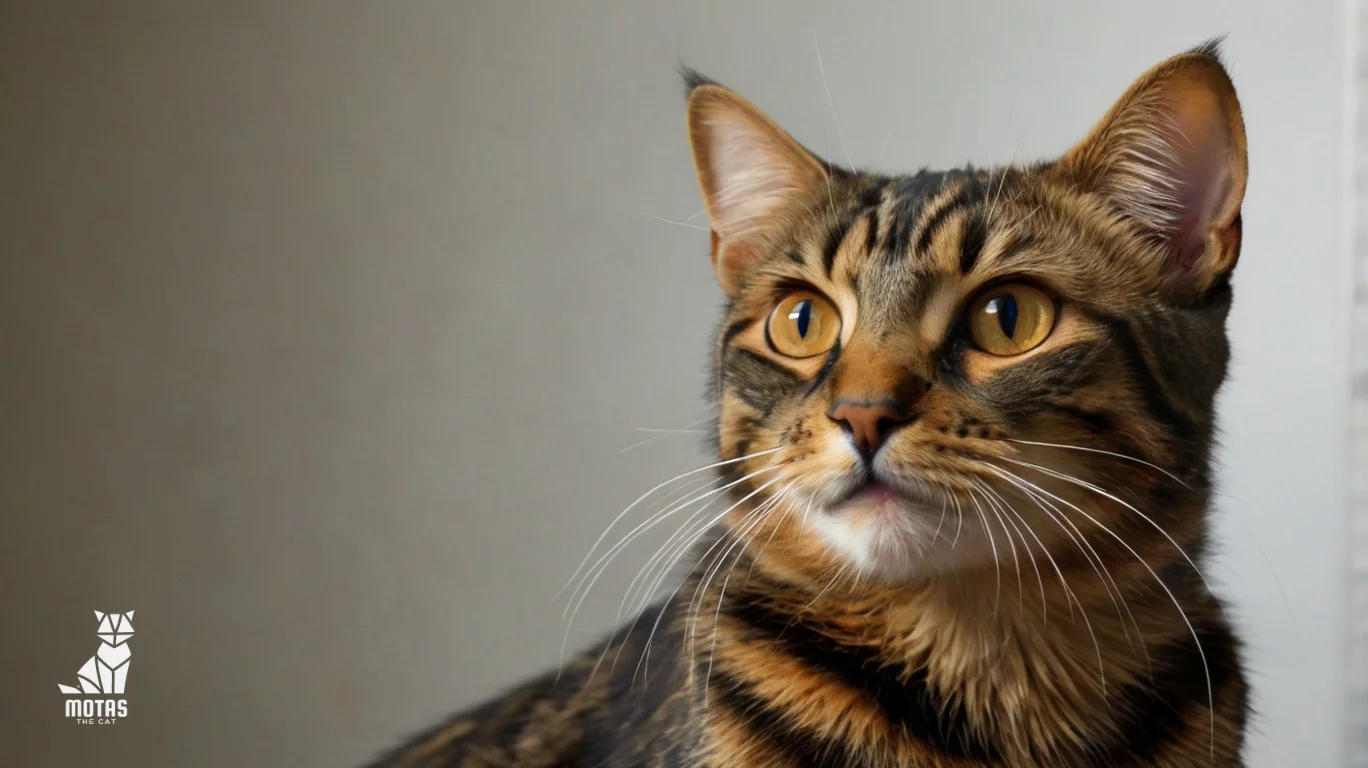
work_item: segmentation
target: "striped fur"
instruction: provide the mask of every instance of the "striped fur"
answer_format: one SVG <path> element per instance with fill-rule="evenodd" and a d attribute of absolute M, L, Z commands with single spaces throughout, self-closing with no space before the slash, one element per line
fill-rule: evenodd
<path fill-rule="evenodd" d="M 1058 161 L 1031 166 L 886 176 L 837 168 L 808 153 L 741 97 L 690 73 L 691 137 L 713 228 L 713 258 L 729 300 L 714 352 L 715 445 L 734 508 L 702 537 L 680 590 L 565 666 L 412 738 L 374 766 L 923 766 L 1240 766 L 1248 697 L 1238 644 L 1221 604 L 1198 572 L 1208 548 L 1213 408 L 1229 355 L 1225 326 L 1239 244 L 1245 149 L 1238 104 L 1212 44 L 1160 64 L 1136 82 L 1088 137 Z M 1008 280 L 1038 285 L 1058 301 L 1057 322 L 1044 344 L 1016 357 L 995 357 L 976 348 L 964 329 L 965 304 L 980 291 Z M 842 326 L 835 348 L 814 358 L 786 359 L 767 343 L 766 320 L 778 300 L 796 287 L 819 292 L 840 310 Z M 841 401 L 890 402 L 899 420 L 875 453 L 856 450 L 831 409 Z M 900 506 L 852 506 L 850 494 L 873 478 L 899 489 Z"/>

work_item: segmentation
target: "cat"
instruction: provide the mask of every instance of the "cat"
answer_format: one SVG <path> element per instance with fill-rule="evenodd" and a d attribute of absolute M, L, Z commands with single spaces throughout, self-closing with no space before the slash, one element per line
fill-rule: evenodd
<path fill-rule="evenodd" d="M 122 614 L 94 612 L 100 623 L 97 632 L 102 642 L 95 655 L 88 659 L 78 672 L 79 687 L 58 684 L 61 692 L 68 695 L 93 694 L 124 694 L 127 676 L 131 666 L 131 652 L 127 644 L 134 632 L 131 621 L 135 611 Z"/>
<path fill-rule="evenodd" d="M 728 305 L 716 336 L 711 393 L 719 414 L 710 433 L 724 506 L 676 538 L 695 563 L 678 590 L 572 662 L 414 736 L 373 766 L 1241 766 L 1249 696 L 1239 641 L 1199 569 L 1206 556 L 1215 396 L 1225 377 L 1229 348 L 1225 327 L 1241 240 L 1247 144 L 1237 95 L 1214 41 L 1164 61 L 1138 78 L 1082 140 L 1054 161 L 1025 166 L 887 175 L 844 169 L 808 151 L 741 95 L 686 69 L 688 135 L 711 230 L 711 260 Z"/>

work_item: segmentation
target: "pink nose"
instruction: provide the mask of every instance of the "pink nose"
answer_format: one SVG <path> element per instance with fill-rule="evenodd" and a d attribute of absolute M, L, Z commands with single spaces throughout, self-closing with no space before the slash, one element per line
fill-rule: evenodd
<path fill-rule="evenodd" d="M 866 456 L 872 456 L 879 448 L 887 437 L 895 428 L 908 420 L 903 412 L 889 402 L 855 403 L 846 401 L 838 403 L 828 414 L 830 418 L 839 423 L 849 432 L 857 447 Z"/>

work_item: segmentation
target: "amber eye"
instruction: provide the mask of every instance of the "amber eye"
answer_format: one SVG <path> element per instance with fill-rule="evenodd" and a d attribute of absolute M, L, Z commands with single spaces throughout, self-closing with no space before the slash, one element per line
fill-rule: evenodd
<path fill-rule="evenodd" d="M 993 355 L 1008 356 L 1020 354 L 1034 348 L 1044 341 L 1053 328 L 1055 320 L 1055 305 L 1051 298 L 1032 286 L 1021 284 L 1012 284 L 995 287 L 972 301 L 967 319 L 969 330 L 975 344 L 983 350 Z"/>
<path fill-rule="evenodd" d="M 797 291 L 784 297 L 775 308 L 768 321 L 767 335 L 774 350 L 780 354 L 794 358 L 807 358 L 825 353 L 835 345 L 840 331 L 840 318 L 835 308 L 829 301 L 817 294 L 806 291 Z"/>

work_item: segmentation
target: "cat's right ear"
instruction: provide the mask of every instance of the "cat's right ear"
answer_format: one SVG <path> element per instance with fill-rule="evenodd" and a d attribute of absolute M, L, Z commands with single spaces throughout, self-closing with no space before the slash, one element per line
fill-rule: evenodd
<path fill-rule="evenodd" d="M 829 180 L 824 164 L 746 99 L 690 70 L 683 71 L 688 95 L 687 111 L 688 131 L 694 162 L 712 232 L 712 261 L 721 286 L 730 295 L 736 295 L 748 270 L 796 220 Z"/>

